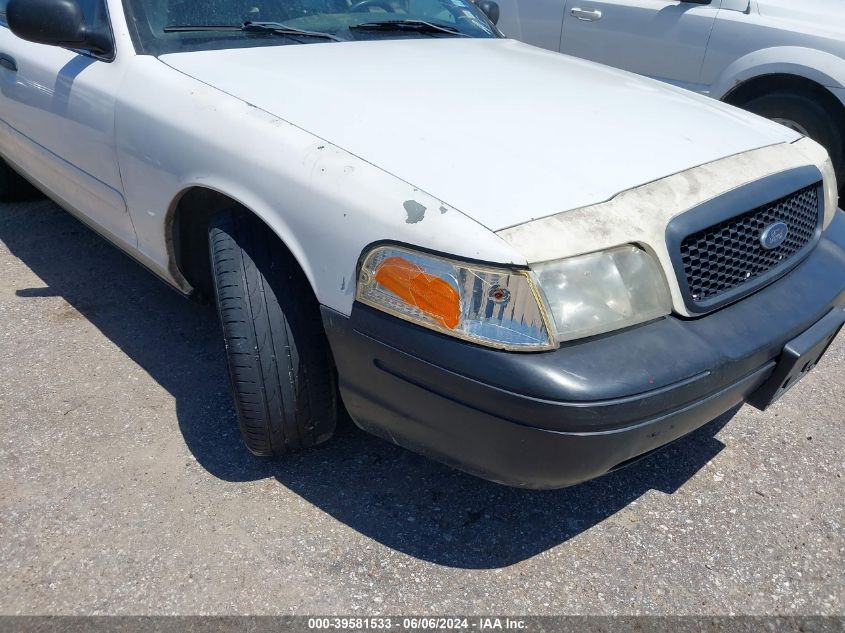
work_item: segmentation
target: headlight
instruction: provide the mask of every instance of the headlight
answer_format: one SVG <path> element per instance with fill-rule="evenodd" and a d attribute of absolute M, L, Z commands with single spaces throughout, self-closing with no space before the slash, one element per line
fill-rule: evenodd
<path fill-rule="evenodd" d="M 557 336 L 560 342 L 591 336 L 640 323 L 669 314 L 671 310 L 671 297 L 660 267 L 652 256 L 636 246 L 628 245 L 605 251 L 539 264 L 533 266 L 557 327 Z"/>
<path fill-rule="evenodd" d="M 829 157 L 821 166 L 823 180 L 825 199 L 825 215 L 823 225 L 824 229 L 829 225 L 833 218 L 838 206 L 838 187 L 836 175 L 832 161 Z"/>
<path fill-rule="evenodd" d="M 393 246 L 379 246 L 368 252 L 363 260 L 357 284 L 357 300 L 361 302 L 417 324 L 446 334 L 487 346 L 516 351 L 534 351 L 551 349 L 557 346 L 552 335 L 554 331 L 529 271 L 479 266 Z"/>

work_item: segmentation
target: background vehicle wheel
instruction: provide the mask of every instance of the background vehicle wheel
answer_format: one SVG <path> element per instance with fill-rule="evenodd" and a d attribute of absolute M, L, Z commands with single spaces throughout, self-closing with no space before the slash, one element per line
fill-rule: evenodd
<path fill-rule="evenodd" d="M 306 278 L 284 246 L 261 221 L 244 209 L 222 212 L 210 223 L 209 238 L 213 284 L 224 337 L 232 391 L 242 436 L 251 453 L 261 456 L 276 456 L 313 446 L 330 438 L 336 426 L 337 394 L 335 372 L 316 299 Z"/>
<path fill-rule="evenodd" d="M 35 197 L 39 194 L 38 190 L 15 171 L 0 158 L 0 201 L 12 201 Z"/>
<path fill-rule="evenodd" d="M 826 148 L 832 159 L 841 191 L 845 190 L 845 121 L 825 103 L 812 95 L 789 91 L 777 91 L 756 97 L 738 105 L 744 109 L 781 123 L 817 141 Z"/>

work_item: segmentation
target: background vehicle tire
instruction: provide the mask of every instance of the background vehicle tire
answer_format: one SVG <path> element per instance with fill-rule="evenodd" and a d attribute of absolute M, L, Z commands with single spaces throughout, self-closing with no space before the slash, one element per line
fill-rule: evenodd
<path fill-rule="evenodd" d="M 234 401 L 242 437 L 251 453 L 260 456 L 276 456 L 306 448 L 329 439 L 334 432 L 337 416 L 337 393 L 335 372 L 316 299 L 306 278 L 286 248 L 262 222 L 247 211 L 237 209 L 221 213 L 210 223 L 209 238 L 213 284 L 223 333 Z"/>
<path fill-rule="evenodd" d="M 15 201 L 35 197 L 39 195 L 37 189 L 15 171 L 6 163 L 0 158 L 0 201 Z"/>
<path fill-rule="evenodd" d="M 806 94 L 790 91 L 777 91 L 756 97 L 737 105 L 751 112 L 782 123 L 814 139 L 826 148 L 832 159 L 841 191 L 845 190 L 845 121 L 826 104 L 822 100 L 814 98 L 812 94 Z"/>

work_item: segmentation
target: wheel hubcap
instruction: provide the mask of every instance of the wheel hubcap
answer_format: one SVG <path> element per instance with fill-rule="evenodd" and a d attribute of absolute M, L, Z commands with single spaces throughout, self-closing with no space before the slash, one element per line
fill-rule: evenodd
<path fill-rule="evenodd" d="M 776 118 L 772 118 L 773 121 L 780 124 L 801 134 L 805 136 L 809 136 L 809 134 L 805 127 L 798 123 L 790 119 L 780 118 L 774 117 Z"/>

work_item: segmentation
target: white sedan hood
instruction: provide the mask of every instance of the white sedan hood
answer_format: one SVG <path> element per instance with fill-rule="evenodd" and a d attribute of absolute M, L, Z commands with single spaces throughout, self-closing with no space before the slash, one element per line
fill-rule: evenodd
<path fill-rule="evenodd" d="M 604 201 L 626 190 L 711 161 L 756 148 L 795 140 L 799 136 L 785 128 L 708 99 L 627 73 L 508 40 L 426 38 L 342 43 L 321 43 L 162 55 L 161 59 L 171 67 L 292 123 L 419 188 L 495 231 L 537 218 Z"/>

